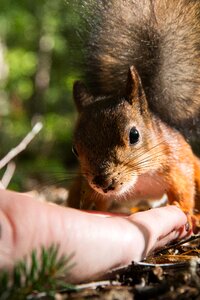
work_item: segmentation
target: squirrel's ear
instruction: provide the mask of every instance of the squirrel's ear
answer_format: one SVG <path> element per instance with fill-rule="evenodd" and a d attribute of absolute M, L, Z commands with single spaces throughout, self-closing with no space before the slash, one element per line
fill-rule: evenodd
<path fill-rule="evenodd" d="M 126 98 L 130 104 L 133 104 L 135 98 L 138 97 L 140 98 L 141 97 L 145 94 L 144 93 L 140 77 L 135 67 L 133 66 L 132 66 L 129 68 L 128 75 L 126 89 Z"/>
<path fill-rule="evenodd" d="M 89 92 L 87 88 L 84 83 L 80 81 L 76 81 L 74 84 L 73 89 L 73 95 L 74 99 L 78 112 L 82 111 L 83 107 L 86 106 L 92 102 L 93 98 L 93 97 Z"/>

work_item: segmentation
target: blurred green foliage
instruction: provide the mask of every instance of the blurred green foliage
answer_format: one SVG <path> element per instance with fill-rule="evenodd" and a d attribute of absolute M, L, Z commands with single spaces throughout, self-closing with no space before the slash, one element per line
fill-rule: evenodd
<path fill-rule="evenodd" d="M 31 142 L 26 151 L 22 153 L 16 158 L 17 166 L 16 172 L 10 187 L 19 190 L 30 188 L 28 178 L 38 178 L 42 181 L 54 178 L 56 184 L 57 174 L 65 174 L 76 163 L 71 152 L 71 145 L 72 133 L 75 119 L 75 115 L 71 92 L 74 80 L 81 76 L 82 72 L 78 66 L 73 63 L 82 59 L 76 30 L 79 24 L 78 16 L 74 17 L 73 8 L 63 0 L 43 0 L 37 1 L 23 0 L 19 1 L 1 0 L 0 21 L 0 146 L 0 157 L 4 156 L 23 139 L 37 120 L 41 120 L 45 126 L 42 132 Z"/>

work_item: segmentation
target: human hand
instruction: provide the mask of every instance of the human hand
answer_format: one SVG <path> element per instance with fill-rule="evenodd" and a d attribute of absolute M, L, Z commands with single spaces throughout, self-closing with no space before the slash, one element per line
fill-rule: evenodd
<path fill-rule="evenodd" d="M 41 246 L 48 247 L 53 244 L 60 244 L 60 254 L 64 254 L 68 255 L 74 253 L 73 259 L 76 265 L 71 271 L 70 282 L 79 282 L 99 277 L 106 272 L 114 268 L 129 264 L 133 260 L 138 261 L 142 259 L 156 248 L 163 246 L 176 238 L 185 236 L 187 233 L 184 226 L 187 221 L 185 214 L 177 207 L 171 206 L 154 209 L 132 215 L 126 218 L 122 217 L 103 217 L 93 214 L 38 201 L 29 195 L 0 190 L 0 268 L 12 268 L 17 261 L 30 254 L 33 249 L 40 251 Z"/>

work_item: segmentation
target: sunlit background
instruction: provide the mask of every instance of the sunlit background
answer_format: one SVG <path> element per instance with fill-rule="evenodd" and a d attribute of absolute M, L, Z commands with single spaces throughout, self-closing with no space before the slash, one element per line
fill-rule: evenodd
<path fill-rule="evenodd" d="M 77 31 L 79 19 L 73 15 L 73 9 L 62 0 L 47 0 L 33 1 L 25 0 L 17 1 L 1 0 L 0 21 L 0 146 L 0 158 L 4 157 L 12 148 L 16 146 L 31 129 L 34 124 L 39 120 L 43 122 L 44 128 L 34 140 L 29 144 L 28 148 L 15 158 L 16 170 L 8 188 L 22 191 L 34 188 L 34 185 L 60 182 L 64 185 L 68 183 L 61 179 L 73 169 L 76 162 L 71 151 L 71 143 L 73 128 L 75 120 L 75 113 L 72 98 L 72 89 L 73 81 L 81 75 L 81 71 L 76 62 L 81 60 L 81 54 L 80 47 L 73 45 L 79 45 Z M 2 169 L 1 174 L 6 170 Z"/>

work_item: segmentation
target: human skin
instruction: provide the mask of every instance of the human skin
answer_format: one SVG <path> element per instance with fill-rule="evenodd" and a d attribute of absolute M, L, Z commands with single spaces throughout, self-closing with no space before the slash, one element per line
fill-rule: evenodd
<path fill-rule="evenodd" d="M 39 201 L 28 195 L 4 190 L 0 190 L 0 268 L 12 268 L 17 261 L 30 254 L 33 249 L 41 250 L 41 246 L 47 247 L 53 244 L 60 244 L 60 254 L 74 254 L 72 260 L 76 264 L 71 270 L 69 281 L 73 283 L 81 282 L 99 277 L 106 272 L 114 268 L 123 266 L 128 264 L 132 261 L 139 261 L 155 249 L 161 247 L 175 239 L 183 237 L 188 234 L 185 228 L 187 223 L 187 219 L 184 213 L 178 208 L 174 206 L 170 206 L 149 210 L 144 212 L 136 213 L 127 217 L 104 217 L 94 214 Z"/>

